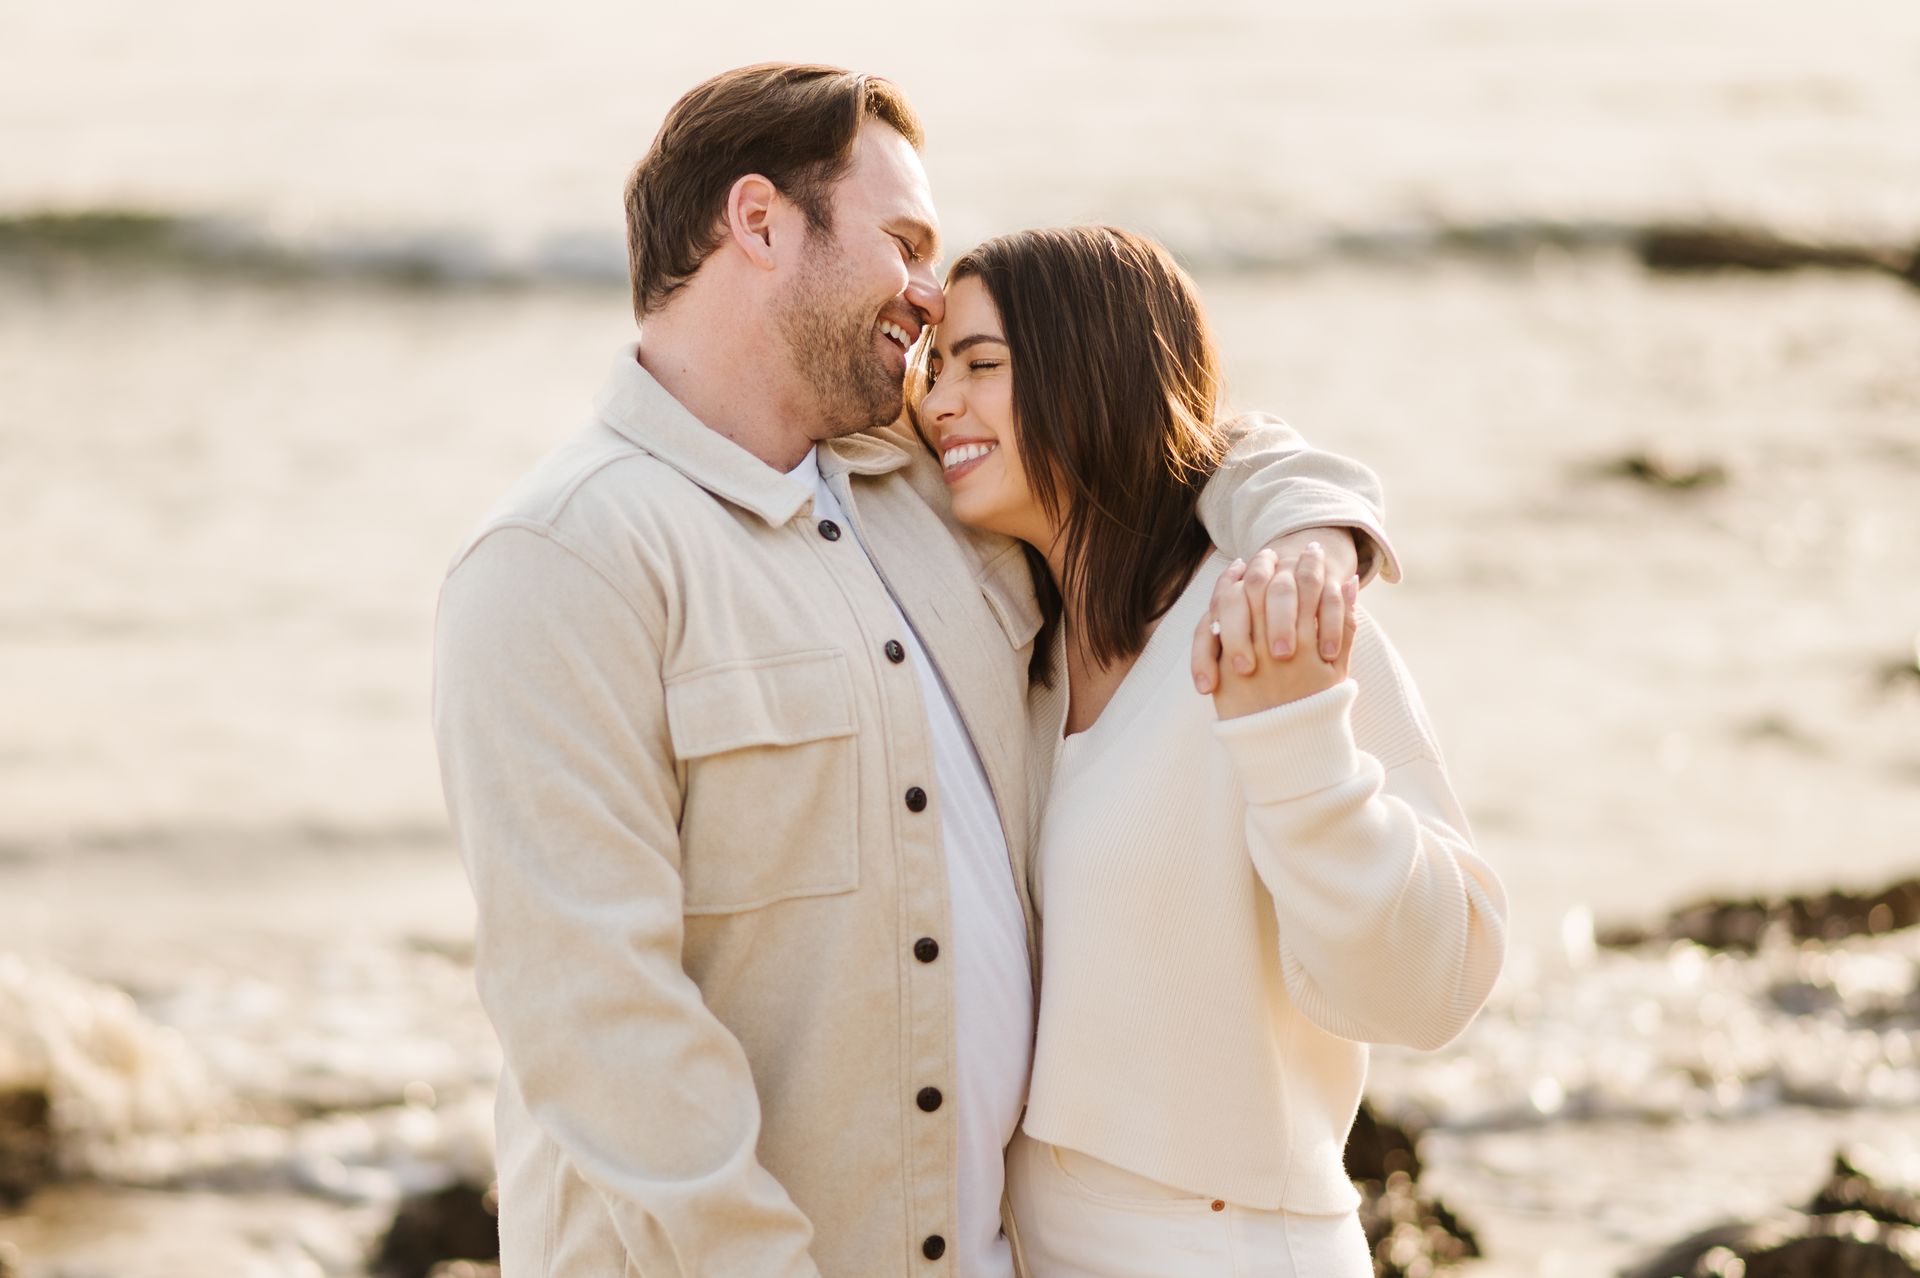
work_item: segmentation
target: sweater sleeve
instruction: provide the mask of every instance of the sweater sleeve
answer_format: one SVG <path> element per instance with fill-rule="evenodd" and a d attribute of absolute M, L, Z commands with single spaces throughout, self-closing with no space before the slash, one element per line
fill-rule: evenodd
<path fill-rule="evenodd" d="M 1436 1049 L 1460 1035 L 1488 997 L 1504 960 L 1507 910 L 1504 890 L 1489 865 L 1474 850 L 1466 819 L 1448 781 L 1413 687 L 1378 629 L 1363 614 L 1355 642 L 1353 677 L 1332 689 L 1282 706 L 1215 725 L 1246 797 L 1246 833 L 1254 865 L 1275 902 L 1283 979 L 1298 1009 L 1328 1032 L 1354 1040 Z"/>
<path fill-rule="evenodd" d="M 621 1240 L 641 1271 L 753 1278 L 816 1278 L 809 1221 L 755 1155 L 762 1114 L 744 1048 L 710 1010 L 681 964 L 680 792 L 666 730 L 658 641 L 652 629 L 587 561 L 539 531 L 510 526 L 490 533 L 451 574 L 441 596 L 436 633 L 434 718 L 451 821 L 477 899 L 476 981 L 511 1073 L 532 1115 L 582 1177 L 603 1195 Z"/>
<path fill-rule="evenodd" d="M 1400 564 L 1386 534 L 1382 488 L 1372 470 L 1354 460 L 1310 446 L 1298 432 L 1282 420 L 1263 413 L 1247 413 L 1224 425 L 1233 446 L 1203 491 L 1198 511 L 1215 545 L 1230 556 L 1249 557 L 1278 538 L 1311 527 L 1348 527 L 1354 536 L 1363 582 L 1376 572 L 1389 582 L 1401 580 Z"/>

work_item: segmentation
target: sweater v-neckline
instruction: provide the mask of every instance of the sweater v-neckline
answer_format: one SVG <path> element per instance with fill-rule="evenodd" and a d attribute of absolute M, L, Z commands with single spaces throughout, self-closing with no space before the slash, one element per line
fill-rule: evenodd
<path fill-rule="evenodd" d="M 1061 720 L 1056 730 L 1058 758 L 1063 761 L 1085 753 L 1094 743 L 1108 740 L 1123 729 L 1150 697 L 1157 682 L 1153 676 L 1142 674 L 1143 669 L 1153 669 L 1169 641 L 1167 635 L 1197 623 L 1200 607 L 1210 595 L 1210 583 L 1227 564 L 1216 549 L 1203 559 L 1174 603 L 1157 620 L 1146 643 L 1099 714 L 1085 729 L 1067 734 L 1066 721 L 1071 712 L 1072 686 L 1066 667 L 1066 638 L 1064 626 L 1056 633 L 1054 659 L 1066 685 Z M 1209 567 L 1217 569 L 1212 575 L 1206 571 Z M 1209 589 L 1199 589 L 1204 581 Z"/>

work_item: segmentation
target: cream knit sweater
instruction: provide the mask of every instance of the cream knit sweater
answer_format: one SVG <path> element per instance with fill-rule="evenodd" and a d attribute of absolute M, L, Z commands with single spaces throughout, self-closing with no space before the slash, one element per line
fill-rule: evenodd
<path fill-rule="evenodd" d="M 1194 692 L 1188 670 L 1189 639 L 1225 561 L 1214 555 L 1202 566 L 1091 729 L 1060 741 L 1068 696 L 1064 672 L 1029 698 L 1035 761 L 1054 760 L 1033 877 L 1042 930 L 1042 1001 L 1026 1131 L 1171 1186 L 1257 1208 L 1332 1214 L 1357 1205 L 1341 1159 L 1366 1074 L 1369 1041 L 1435 1048 L 1459 1035 L 1486 999 L 1503 961 L 1506 903 L 1499 881 L 1475 851 L 1411 680 L 1377 626 L 1361 614 L 1347 682 L 1312 697 L 1239 719 L 1218 722 L 1211 699 Z"/>

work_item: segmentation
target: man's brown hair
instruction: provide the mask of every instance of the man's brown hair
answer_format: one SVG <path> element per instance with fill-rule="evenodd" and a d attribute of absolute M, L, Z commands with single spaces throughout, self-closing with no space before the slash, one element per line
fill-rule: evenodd
<path fill-rule="evenodd" d="M 825 65 L 770 63 L 729 70 L 693 88 L 672 107 L 649 149 L 630 173 L 625 192 L 630 270 L 636 320 L 662 305 L 695 274 L 724 238 L 724 207 L 731 187 L 742 176 L 759 173 L 802 209 L 811 230 L 832 229 L 831 188 L 851 165 L 853 144 L 861 124 L 870 117 L 890 126 L 917 148 L 924 142 L 920 122 L 898 87 L 884 79 Z"/>
<path fill-rule="evenodd" d="M 999 313 L 1009 351 L 1020 458 L 1037 500 L 1063 530 L 1065 578 L 1057 591 L 1040 552 L 1027 548 L 1046 621 L 1035 645 L 1031 674 L 1050 683 L 1047 659 L 1065 594 L 1090 655 L 1104 665 L 1140 652 L 1150 624 L 1173 604 L 1211 545 L 1197 511 L 1200 494 L 1228 446 L 1215 418 L 1223 386 L 1219 358 L 1196 287 L 1165 250 L 1142 236 L 1103 225 L 1017 232 L 988 241 L 958 259 L 948 273 L 947 287 L 972 276 L 981 280 Z"/>

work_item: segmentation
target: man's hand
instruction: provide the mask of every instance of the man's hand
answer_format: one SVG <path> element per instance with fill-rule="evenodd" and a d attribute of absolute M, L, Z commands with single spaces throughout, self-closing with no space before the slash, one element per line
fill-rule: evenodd
<path fill-rule="evenodd" d="M 1298 642 L 1317 642 L 1320 659 L 1329 664 L 1340 655 L 1358 585 L 1358 558 L 1353 536 L 1347 528 L 1313 528 L 1280 537 L 1248 561 L 1235 561 L 1220 579 L 1237 587 L 1225 601 L 1217 584 L 1212 604 L 1193 634 L 1191 667 L 1196 689 L 1206 695 L 1221 687 L 1223 670 L 1246 677 L 1257 671 L 1262 648 L 1268 660 L 1291 658 Z"/>

